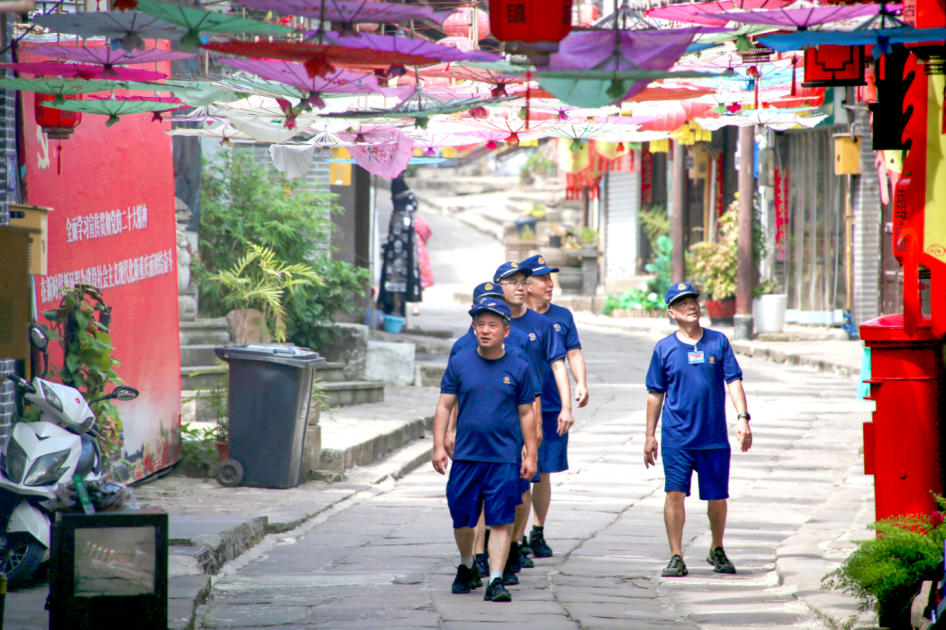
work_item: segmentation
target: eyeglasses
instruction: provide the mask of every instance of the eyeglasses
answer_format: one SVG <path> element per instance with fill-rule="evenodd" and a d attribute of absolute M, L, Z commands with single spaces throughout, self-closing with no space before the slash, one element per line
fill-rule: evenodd
<path fill-rule="evenodd" d="M 510 286 L 516 288 L 529 286 L 529 280 L 522 280 L 520 281 L 508 281 L 498 283 L 504 286 Z"/>

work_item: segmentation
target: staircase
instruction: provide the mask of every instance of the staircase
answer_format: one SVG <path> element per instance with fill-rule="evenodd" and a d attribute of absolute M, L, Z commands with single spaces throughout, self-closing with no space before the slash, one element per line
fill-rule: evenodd
<path fill-rule="evenodd" d="M 384 384 L 376 381 L 354 381 L 346 380 L 345 365 L 340 362 L 329 362 L 318 367 L 315 376 L 316 384 L 322 388 L 325 397 L 324 404 L 333 407 L 347 406 L 367 403 L 384 402 Z"/>

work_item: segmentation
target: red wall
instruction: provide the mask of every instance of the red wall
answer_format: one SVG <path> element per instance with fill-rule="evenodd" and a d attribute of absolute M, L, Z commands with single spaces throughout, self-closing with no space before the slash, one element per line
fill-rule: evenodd
<path fill-rule="evenodd" d="M 58 306 L 60 286 L 86 282 L 103 289 L 105 303 L 113 307 L 111 334 L 117 358 L 123 363 L 116 369 L 125 383 L 139 389 L 142 395 L 135 401 L 116 403 L 124 423 L 124 456 L 133 466 L 124 472 L 130 478 L 142 478 L 180 459 L 179 434 L 181 404 L 180 359 L 173 168 L 171 138 L 165 134 L 171 123 L 151 122 L 151 114 L 122 115 L 120 122 L 107 129 L 105 116 L 85 114 L 73 137 L 61 143 L 61 174 L 57 174 L 56 141 L 47 141 L 33 117 L 35 94 L 21 93 L 25 124 L 25 162 L 27 203 L 54 208 L 49 217 L 48 276 L 35 278 L 38 311 Z M 21 49 L 20 61 L 44 60 L 28 53 L 28 47 Z M 62 353 L 54 349 L 51 361 L 61 365 Z M 135 67 L 154 69 L 154 64 Z M 168 74 L 168 64 L 159 69 Z"/>

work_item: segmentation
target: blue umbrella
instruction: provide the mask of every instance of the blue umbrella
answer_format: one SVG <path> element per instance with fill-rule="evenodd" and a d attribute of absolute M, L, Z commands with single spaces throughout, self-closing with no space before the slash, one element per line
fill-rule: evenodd
<path fill-rule="evenodd" d="M 890 54 L 890 45 L 940 41 L 946 40 L 946 28 L 931 28 L 921 29 L 904 26 L 897 28 L 868 29 L 849 31 L 810 30 L 759 36 L 758 40 L 763 44 L 779 52 L 786 52 L 819 45 L 839 45 L 854 46 L 867 45 L 874 46 L 872 55 L 877 59 L 882 54 Z"/>

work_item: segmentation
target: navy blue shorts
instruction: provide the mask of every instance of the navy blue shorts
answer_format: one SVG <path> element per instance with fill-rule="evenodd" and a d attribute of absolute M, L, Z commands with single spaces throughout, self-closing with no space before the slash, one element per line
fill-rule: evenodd
<path fill-rule="evenodd" d="M 558 419 L 561 411 L 542 412 L 543 431 L 543 439 L 538 452 L 538 470 L 537 477 L 532 481 L 538 481 L 538 474 L 563 472 L 568 470 L 567 448 L 568 444 L 568 433 L 558 436 Z"/>
<path fill-rule="evenodd" d="M 531 481 L 528 479 L 524 479 L 520 477 L 518 486 L 520 495 L 523 494 L 531 489 Z"/>
<path fill-rule="evenodd" d="M 725 499 L 729 497 L 728 487 L 730 466 L 731 447 L 712 449 L 683 449 L 662 447 L 661 451 L 665 476 L 665 492 L 678 491 L 690 496 L 691 477 L 693 471 L 697 471 L 700 499 L 705 501 Z"/>
<path fill-rule="evenodd" d="M 519 465 L 512 463 L 497 463 L 466 461 L 454 461 L 450 469 L 449 478 L 446 489 L 448 504 L 455 528 L 475 527 L 485 506 L 485 522 L 487 526 L 497 526 L 514 523 L 516 506 L 522 503 L 519 482 Z"/>

